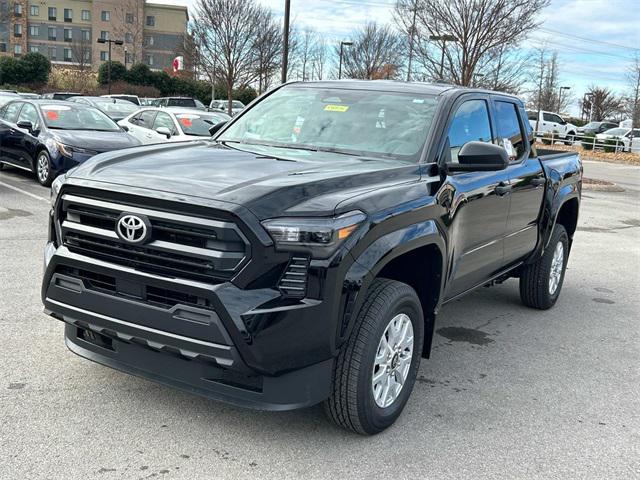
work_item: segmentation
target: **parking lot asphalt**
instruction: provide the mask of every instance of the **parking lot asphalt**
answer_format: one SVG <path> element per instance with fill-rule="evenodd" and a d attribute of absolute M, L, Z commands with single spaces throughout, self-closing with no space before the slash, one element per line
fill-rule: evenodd
<path fill-rule="evenodd" d="M 432 358 L 421 363 L 418 381 L 404 413 L 393 427 L 376 437 L 359 437 L 328 424 L 320 407 L 281 413 L 251 411 L 224 405 L 136 378 L 84 360 L 69 352 L 63 342 L 63 324 L 42 314 L 40 287 L 49 193 L 25 173 L 6 168 L 0 176 L 0 479 L 234 478 L 288 479 L 343 478 L 423 478 L 468 479 L 488 478 L 627 479 L 640 478 L 640 167 L 585 161 L 585 176 L 619 182 L 625 192 L 584 191 L 580 220 L 560 301 L 551 311 L 539 312 L 520 305 L 516 280 L 473 293 L 445 307 L 439 316 Z"/>

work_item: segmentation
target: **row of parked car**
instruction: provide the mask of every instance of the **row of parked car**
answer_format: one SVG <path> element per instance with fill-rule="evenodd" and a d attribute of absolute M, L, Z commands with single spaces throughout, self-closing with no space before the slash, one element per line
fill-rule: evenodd
<path fill-rule="evenodd" d="M 229 120 L 230 116 L 220 111 L 209 111 L 186 106 L 152 106 L 140 105 L 119 96 L 87 96 L 73 95 L 61 100 L 52 98 L 32 98 L 4 92 L 0 96 L 0 169 L 9 166 L 23 169 L 33 172 L 38 182 L 44 186 L 49 186 L 56 176 L 76 166 L 99 153 L 153 143 L 190 141 L 211 135 L 210 129 Z"/>
<path fill-rule="evenodd" d="M 631 151 L 633 141 L 633 150 L 636 151 L 636 145 L 640 144 L 640 129 L 637 128 L 633 129 L 620 126 L 616 122 L 602 121 L 592 121 L 581 127 L 578 127 L 564 120 L 559 114 L 546 111 L 527 111 L 529 122 L 533 130 L 539 136 L 546 136 L 553 135 L 558 141 L 562 141 L 566 144 L 570 145 L 576 142 L 583 142 L 590 138 L 595 138 L 594 142 L 595 146 L 604 145 L 605 140 L 618 140 L 620 151 Z"/>

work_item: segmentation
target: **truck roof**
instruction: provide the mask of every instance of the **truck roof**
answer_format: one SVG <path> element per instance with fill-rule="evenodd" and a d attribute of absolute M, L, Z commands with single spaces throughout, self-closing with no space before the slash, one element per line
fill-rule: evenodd
<path fill-rule="evenodd" d="M 448 92 L 456 92 L 496 94 L 517 98 L 516 96 L 502 92 L 495 91 L 477 88 L 473 88 L 443 83 L 413 82 L 398 81 L 392 80 L 358 80 L 348 79 L 343 80 L 309 81 L 305 82 L 297 81 L 288 82 L 288 85 L 324 87 L 333 88 L 344 88 L 362 90 L 381 90 L 395 92 L 417 93 L 434 95 L 438 96 Z"/>

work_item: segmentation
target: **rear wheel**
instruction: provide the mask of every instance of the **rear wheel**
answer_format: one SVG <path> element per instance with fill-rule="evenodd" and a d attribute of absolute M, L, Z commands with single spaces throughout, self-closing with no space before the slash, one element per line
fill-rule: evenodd
<path fill-rule="evenodd" d="M 325 410 L 329 418 L 339 426 L 366 435 L 378 433 L 390 426 L 400 415 L 412 391 L 419 366 L 424 334 L 424 321 L 420 302 L 415 291 L 406 284 L 392 280 L 376 279 L 370 288 L 350 336 L 343 346 L 334 365 L 332 393 L 325 403 Z"/>
<path fill-rule="evenodd" d="M 48 153 L 44 150 L 39 152 L 36 158 L 35 167 L 35 171 L 36 177 L 39 183 L 44 186 L 50 186 L 53 180 L 53 175 L 51 165 L 50 157 Z"/>
<path fill-rule="evenodd" d="M 534 263 L 524 267 L 520 279 L 520 296 L 524 305 L 539 309 L 549 309 L 556 303 L 561 290 L 564 278 L 568 256 L 568 236 L 564 227 L 556 223 L 549 244 L 544 254 Z"/>

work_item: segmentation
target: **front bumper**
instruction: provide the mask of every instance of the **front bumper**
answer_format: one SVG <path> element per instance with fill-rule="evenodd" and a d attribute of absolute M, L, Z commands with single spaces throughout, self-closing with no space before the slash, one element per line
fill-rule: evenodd
<path fill-rule="evenodd" d="M 274 289 L 242 290 L 227 282 L 211 286 L 189 281 L 169 279 L 84 257 L 49 243 L 45 250 L 45 272 L 42 293 L 45 311 L 65 323 L 66 344 L 74 353 L 107 366 L 214 399 L 245 407 L 272 410 L 285 410 L 315 405 L 329 396 L 333 356 L 330 348 L 331 322 L 318 321 L 324 316 L 322 301 L 304 301 L 284 307 L 276 302 L 280 294 Z M 203 307 L 195 306 L 192 301 L 170 307 L 143 301 L 136 295 L 137 284 L 156 291 L 174 291 L 196 297 Z M 111 284 L 113 278 L 113 291 L 106 287 Z"/>

